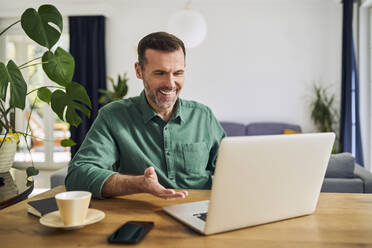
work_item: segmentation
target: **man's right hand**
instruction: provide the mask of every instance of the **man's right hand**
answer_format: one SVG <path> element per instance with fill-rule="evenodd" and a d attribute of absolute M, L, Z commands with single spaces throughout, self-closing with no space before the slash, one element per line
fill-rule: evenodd
<path fill-rule="evenodd" d="M 153 194 L 154 195 L 161 198 L 166 199 L 170 199 L 185 198 L 188 194 L 188 192 L 184 190 L 180 191 L 176 191 L 173 189 L 167 189 L 162 186 L 158 181 L 158 178 L 156 173 L 154 167 L 150 166 L 152 167 L 147 168 L 144 173 L 144 183 L 143 188 L 144 186 L 144 192 Z"/>
<path fill-rule="evenodd" d="M 103 197 L 123 196 L 126 195 L 138 193 L 149 193 L 161 198 L 166 199 L 172 199 L 185 198 L 188 194 L 186 190 L 176 191 L 173 189 L 166 189 L 158 182 L 158 178 L 156 173 L 154 167 L 151 166 L 145 170 L 144 175 L 136 176 L 129 175 L 115 174 L 109 177 L 105 182 L 102 188 L 102 193 Z"/>

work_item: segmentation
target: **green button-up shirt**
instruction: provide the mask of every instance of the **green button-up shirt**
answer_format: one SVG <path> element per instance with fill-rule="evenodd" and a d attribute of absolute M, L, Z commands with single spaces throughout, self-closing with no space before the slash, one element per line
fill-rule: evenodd
<path fill-rule="evenodd" d="M 95 198 L 102 198 L 101 192 L 104 182 L 113 174 L 118 173 L 130 175 L 142 175 L 147 167 L 154 166 L 160 183 L 167 188 L 209 189 L 211 185 L 211 173 L 214 169 L 219 143 L 226 134 L 208 107 L 197 102 L 178 99 L 176 105 L 176 110 L 167 123 L 149 106 L 143 90 L 140 96 L 116 101 L 101 108 L 98 115 L 81 146 L 70 163 L 67 176 L 65 182 L 67 190 L 86 190 L 91 192 Z"/>

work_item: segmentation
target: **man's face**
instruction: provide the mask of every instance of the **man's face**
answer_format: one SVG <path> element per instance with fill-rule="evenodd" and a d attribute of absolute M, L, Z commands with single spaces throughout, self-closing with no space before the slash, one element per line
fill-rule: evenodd
<path fill-rule="evenodd" d="M 167 52 L 150 49 L 146 49 L 145 54 L 146 62 L 142 71 L 138 62 L 135 66 L 137 78 L 142 79 L 144 84 L 145 91 L 147 99 L 156 112 L 167 110 L 172 110 L 175 103 L 184 84 L 184 79 L 185 61 L 182 49 L 181 48 L 173 52 Z"/>

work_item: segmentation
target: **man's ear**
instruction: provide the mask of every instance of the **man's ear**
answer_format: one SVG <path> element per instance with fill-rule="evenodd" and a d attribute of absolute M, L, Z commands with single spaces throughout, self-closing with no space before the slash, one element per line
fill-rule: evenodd
<path fill-rule="evenodd" d="M 143 79 L 141 67 L 139 63 L 137 61 L 135 64 L 135 69 L 137 78 L 139 79 Z"/>

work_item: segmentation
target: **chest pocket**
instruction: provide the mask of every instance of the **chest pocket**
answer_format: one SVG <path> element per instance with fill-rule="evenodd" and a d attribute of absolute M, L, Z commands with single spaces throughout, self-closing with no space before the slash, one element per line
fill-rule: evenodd
<path fill-rule="evenodd" d="M 182 149 L 183 156 L 184 162 L 184 170 L 191 173 L 199 173 L 203 171 L 206 169 L 209 157 L 209 150 L 208 152 L 207 146 L 205 142 L 198 142 L 200 143 L 184 144 L 181 145 Z"/>

